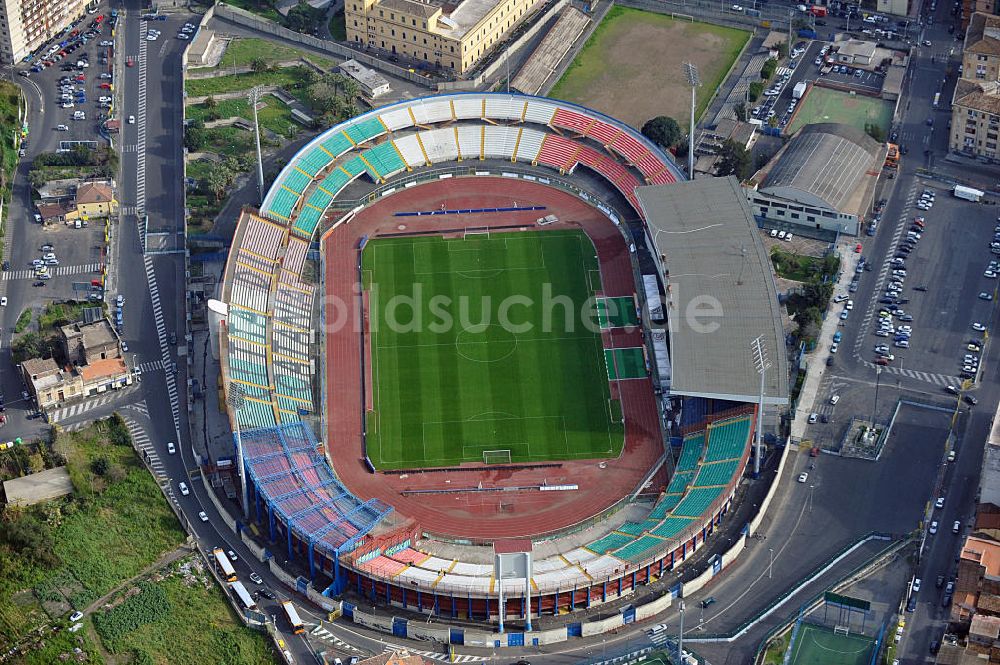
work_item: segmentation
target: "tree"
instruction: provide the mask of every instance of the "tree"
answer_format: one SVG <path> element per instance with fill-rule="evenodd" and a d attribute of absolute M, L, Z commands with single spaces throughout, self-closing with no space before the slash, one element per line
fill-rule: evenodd
<path fill-rule="evenodd" d="M 252 71 L 256 73 L 259 73 L 267 71 L 269 67 L 267 62 L 264 58 L 260 57 L 255 57 L 251 62 L 250 66 Z"/>
<path fill-rule="evenodd" d="M 203 102 L 205 108 L 210 109 L 215 109 L 218 105 L 218 103 L 214 96 L 209 95 Z"/>
<path fill-rule="evenodd" d="M 189 127 L 185 132 L 184 140 L 185 146 L 189 152 L 199 152 L 208 142 L 204 129 Z"/>
<path fill-rule="evenodd" d="M 760 81 L 754 81 L 749 84 L 748 89 L 748 97 L 750 102 L 756 102 L 760 98 L 764 91 L 764 84 Z"/>
<path fill-rule="evenodd" d="M 768 58 L 762 66 L 760 76 L 762 80 L 769 80 L 774 74 L 776 70 L 778 62 L 775 58 Z"/>
<path fill-rule="evenodd" d="M 105 457 L 102 456 L 94 459 L 91 463 L 91 469 L 94 474 L 98 476 L 103 476 L 107 474 L 111 466 L 109 460 Z"/>
<path fill-rule="evenodd" d="M 882 143 L 885 142 L 885 133 L 881 127 L 873 123 L 865 123 L 865 129 L 866 133 L 878 142 Z"/>
<path fill-rule="evenodd" d="M 658 116 L 651 119 L 644 124 L 642 128 L 641 133 L 655 143 L 665 148 L 675 147 L 680 142 L 683 137 L 683 133 L 677 121 L 670 117 L 666 116 Z"/>
<path fill-rule="evenodd" d="M 287 27 L 298 32 L 314 32 L 318 24 L 322 19 L 324 15 L 324 11 L 315 9 L 308 4 L 305 0 L 300 0 L 299 4 L 288 11 L 285 21 Z"/>
<path fill-rule="evenodd" d="M 744 102 L 740 102 L 734 106 L 734 112 L 736 117 L 739 121 L 746 122 L 748 117 L 747 107 Z"/>
<path fill-rule="evenodd" d="M 778 53 L 779 59 L 783 59 L 787 57 L 789 52 L 789 43 L 786 41 L 782 41 L 775 47 Z"/>
<path fill-rule="evenodd" d="M 717 164 L 717 175 L 720 176 L 736 175 L 740 180 L 745 180 L 750 174 L 750 157 L 748 152 L 743 147 L 728 138 L 722 145 L 719 154 L 721 158 Z"/>

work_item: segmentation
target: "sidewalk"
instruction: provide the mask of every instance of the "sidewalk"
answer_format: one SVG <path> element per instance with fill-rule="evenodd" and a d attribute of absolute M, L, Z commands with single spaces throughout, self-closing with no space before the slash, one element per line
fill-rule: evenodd
<path fill-rule="evenodd" d="M 827 311 L 816 347 L 808 356 L 809 362 L 806 377 L 799 395 L 795 416 L 791 425 L 791 438 L 797 441 L 804 438 L 809 415 L 813 409 L 826 368 L 825 359 L 829 354 L 833 336 L 839 327 L 840 319 L 831 306 Z M 835 248 L 841 259 L 841 271 L 833 294 L 845 293 L 854 275 L 857 262 L 851 259 L 856 255 L 850 252 L 846 244 L 841 243 Z M 839 352 L 850 353 L 846 348 Z"/>

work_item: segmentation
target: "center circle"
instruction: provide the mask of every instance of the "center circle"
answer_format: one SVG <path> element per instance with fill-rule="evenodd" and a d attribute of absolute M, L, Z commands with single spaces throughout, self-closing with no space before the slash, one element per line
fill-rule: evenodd
<path fill-rule="evenodd" d="M 517 345 L 517 337 L 511 332 L 502 326 L 494 324 L 475 329 L 465 329 L 459 332 L 454 342 L 458 354 L 465 359 L 475 362 L 497 362 L 505 359 L 514 353 Z"/>

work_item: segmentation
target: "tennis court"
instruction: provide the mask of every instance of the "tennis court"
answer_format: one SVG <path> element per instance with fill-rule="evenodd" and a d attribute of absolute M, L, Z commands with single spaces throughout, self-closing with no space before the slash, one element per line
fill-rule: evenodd
<path fill-rule="evenodd" d="M 601 282 L 593 243 L 582 231 L 556 231 L 374 239 L 366 244 L 362 257 L 364 282 L 368 291 L 373 409 L 367 415 L 367 451 L 374 466 L 383 469 L 452 466 L 470 462 L 501 463 L 615 457 L 621 452 L 624 438 L 620 404 L 611 398 L 601 334 L 584 317 L 593 314 L 587 306 Z"/>
<path fill-rule="evenodd" d="M 807 124 L 824 123 L 840 123 L 854 127 L 861 131 L 865 131 L 866 125 L 874 124 L 887 134 L 891 123 L 893 105 L 889 102 L 878 98 L 859 95 L 814 85 L 799 104 L 793 118 L 786 131 L 787 135 L 792 135 Z"/>
<path fill-rule="evenodd" d="M 832 628 L 803 623 L 800 627 L 794 643 L 792 643 L 790 665 L 869 665 L 875 648 L 875 640 L 860 634 L 850 633 L 835 633 Z"/>

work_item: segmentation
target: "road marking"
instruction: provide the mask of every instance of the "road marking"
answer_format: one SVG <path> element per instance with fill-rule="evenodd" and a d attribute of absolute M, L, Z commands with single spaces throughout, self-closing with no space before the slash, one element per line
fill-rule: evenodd
<path fill-rule="evenodd" d="M 49 274 L 53 276 L 67 276 L 86 273 L 98 273 L 100 268 L 100 263 L 87 264 L 74 266 L 50 266 L 49 270 Z M 17 270 L 2 272 L 2 281 L 19 280 L 38 279 L 33 269 Z"/>
<path fill-rule="evenodd" d="M 154 317 L 154 321 L 161 350 L 161 357 L 164 367 L 170 367 L 174 362 L 171 356 L 171 351 L 166 338 L 166 327 L 163 315 L 152 257 L 144 254 L 143 259 L 148 282 L 148 286 Z M 165 371 L 167 390 L 177 439 L 181 440 L 178 390 L 176 383 L 176 378 L 173 372 Z"/>
<path fill-rule="evenodd" d="M 49 421 L 52 423 L 57 423 L 83 414 L 108 404 L 119 401 L 129 394 L 135 391 L 137 387 L 136 383 L 122 389 L 109 391 L 81 402 L 57 409 L 49 412 Z"/>

